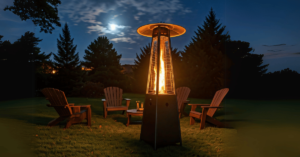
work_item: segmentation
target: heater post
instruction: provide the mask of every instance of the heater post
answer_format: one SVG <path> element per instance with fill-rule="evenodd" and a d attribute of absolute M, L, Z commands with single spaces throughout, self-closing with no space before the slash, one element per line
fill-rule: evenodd
<path fill-rule="evenodd" d="M 175 37 L 184 34 L 186 30 L 182 27 L 177 25 L 162 23 L 155 23 L 142 26 L 136 31 L 140 34 L 148 37 L 152 37 L 150 60 L 149 64 L 148 79 L 146 90 L 146 96 L 145 100 L 140 138 L 140 139 L 154 146 L 154 149 L 161 146 L 172 145 L 179 143 L 182 147 L 182 143 L 179 117 L 178 110 L 177 98 L 175 90 L 175 85 L 172 62 L 171 53 L 170 37 Z"/>

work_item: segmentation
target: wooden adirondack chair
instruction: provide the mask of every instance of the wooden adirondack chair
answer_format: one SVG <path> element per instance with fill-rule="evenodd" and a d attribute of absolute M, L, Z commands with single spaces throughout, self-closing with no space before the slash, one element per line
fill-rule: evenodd
<path fill-rule="evenodd" d="M 190 88 L 186 87 L 181 87 L 176 89 L 177 97 L 178 107 L 179 113 L 179 117 L 180 119 L 182 114 L 186 116 L 188 116 L 188 113 L 184 112 L 184 110 L 185 106 L 191 101 L 187 100 L 187 99 L 190 92 Z"/>
<path fill-rule="evenodd" d="M 91 127 L 91 110 L 90 105 L 74 106 L 74 103 L 68 103 L 68 102 L 64 93 L 64 92 L 57 89 L 51 88 L 45 88 L 40 91 L 44 94 L 46 98 L 50 103 L 51 104 L 47 104 L 48 107 L 52 107 L 56 110 L 59 115 L 59 117 L 58 118 L 53 120 L 48 123 L 48 126 L 53 126 L 66 119 L 68 119 L 67 123 L 65 127 L 65 128 L 69 128 L 72 124 L 79 123 L 85 119 L 87 119 L 87 125 Z"/>
<path fill-rule="evenodd" d="M 121 88 L 115 87 L 108 87 L 104 89 L 104 91 L 106 99 L 102 99 L 103 103 L 103 109 L 104 113 L 103 115 L 105 119 L 107 116 L 107 112 L 110 111 L 123 111 L 123 115 L 125 111 L 128 110 L 128 109 L 130 102 L 131 99 L 127 99 L 127 98 L 122 99 L 123 90 Z M 122 106 L 122 100 L 126 100 L 126 106 Z"/>
<path fill-rule="evenodd" d="M 224 88 L 224 89 L 219 90 L 216 92 L 212 101 L 211 104 L 188 104 L 193 106 L 192 107 L 189 115 L 190 117 L 190 125 L 193 125 L 195 122 L 195 118 L 201 119 L 200 126 L 200 130 L 203 129 L 204 129 L 205 123 L 206 122 L 208 122 L 217 126 L 218 127 L 225 127 L 225 125 L 217 120 L 213 118 L 214 113 L 216 112 L 217 108 L 221 108 L 221 106 L 220 105 L 223 99 L 228 92 L 229 90 L 228 88 Z M 202 113 L 195 111 L 195 110 L 197 106 L 201 106 L 202 110 Z"/>

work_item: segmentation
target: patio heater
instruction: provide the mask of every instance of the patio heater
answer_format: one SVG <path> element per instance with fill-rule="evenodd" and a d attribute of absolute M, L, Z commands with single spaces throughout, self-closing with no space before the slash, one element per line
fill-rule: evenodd
<path fill-rule="evenodd" d="M 152 37 L 150 61 L 149 64 L 148 77 L 144 107 L 140 139 L 154 146 L 154 149 L 161 146 L 172 145 L 178 143 L 182 144 L 180 126 L 178 111 L 177 99 L 175 91 L 175 86 L 171 53 L 171 48 L 170 37 L 174 37 L 182 35 L 186 32 L 185 28 L 177 25 L 164 23 L 155 23 L 142 26 L 137 29 L 137 33 L 143 36 Z"/>

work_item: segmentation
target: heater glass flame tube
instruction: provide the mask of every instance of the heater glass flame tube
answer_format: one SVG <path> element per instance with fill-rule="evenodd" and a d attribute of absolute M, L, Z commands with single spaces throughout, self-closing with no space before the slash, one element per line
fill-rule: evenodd
<path fill-rule="evenodd" d="M 146 93 L 149 94 L 154 94 L 158 91 L 158 94 L 175 94 L 175 88 L 173 70 L 171 53 L 170 48 L 170 44 L 169 39 L 170 41 L 169 33 L 168 29 L 164 28 L 161 28 L 161 32 L 160 36 L 157 31 L 152 34 L 157 35 L 152 38 L 152 43 L 150 59 L 148 77 L 147 89 Z M 157 69 L 157 62 L 159 62 L 159 69 Z M 157 81 L 157 75 L 159 75 L 159 80 Z M 157 84 L 158 82 L 158 90 L 155 88 L 157 88 Z M 158 39 L 160 39 L 160 42 L 158 42 Z"/>

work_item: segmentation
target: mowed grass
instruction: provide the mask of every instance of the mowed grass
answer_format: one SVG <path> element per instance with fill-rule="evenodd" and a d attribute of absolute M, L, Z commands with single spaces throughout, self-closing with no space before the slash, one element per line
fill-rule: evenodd
<path fill-rule="evenodd" d="M 300 120 L 298 112 L 300 101 L 265 101 L 237 100 L 225 99 L 223 103 L 224 108 L 216 112 L 215 118 L 228 123 L 235 128 L 217 128 L 207 124 L 205 129 L 199 131 L 199 119 L 195 125 L 189 125 L 189 117 L 184 117 L 180 120 L 182 140 L 182 146 L 169 146 L 159 148 L 155 151 L 151 145 L 139 140 L 140 135 L 141 125 L 130 125 L 126 127 L 127 118 L 121 111 L 109 112 L 106 119 L 103 118 L 103 105 L 100 99 L 75 98 L 69 97 L 68 101 L 77 105 L 91 104 L 92 108 L 92 126 L 88 127 L 84 124 L 72 125 L 69 129 L 64 129 L 65 121 L 51 128 L 46 126 L 49 121 L 59 116 L 54 109 L 45 105 L 49 102 L 42 98 L 33 98 L 0 102 L 0 156 L 112 156 L 189 156 L 264 156 L 268 155 L 277 156 L 295 156 L 300 155 L 299 148 L 299 135 L 300 129 L 298 120 Z M 135 101 L 144 101 L 144 95 L 140 94 L 124 94 L 123 98 L 131 98 L 130 109 L 136 108 Z M 192 103 L 210 103 L 211 100 L 197 99 L 190 99 Z M 137 120 L 141 120 L 141 117 L 132 117 L 132 121 Z M 190 106 L 186 106 L 186 112 L 190 111 Z"/>

